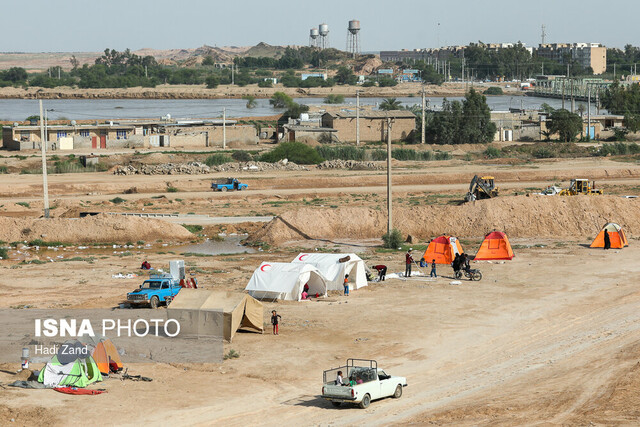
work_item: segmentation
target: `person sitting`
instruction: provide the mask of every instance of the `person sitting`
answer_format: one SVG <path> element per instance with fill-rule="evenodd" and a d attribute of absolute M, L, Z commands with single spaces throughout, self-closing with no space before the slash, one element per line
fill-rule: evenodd
<path fill-rule="evenodd" d="M 301 294 L 301 298 L 302 300 L 306 300 L 309 299 L 308 294 L 306 291 L 303 291 Z"/>
<path fill-rule="evenodd" d="M 146 270 L 150 270 L 151 268 L 151 266 L 149 262 L 145 260 L 141 265 L 141 269 Z"/>
<path fill-rule="evenodd" d="M 335 381 L 335 385 L 339 386 L 343 386 L 345 385 L 343 381 L 342 375 L 342 371 L 338 371 L 337 374 L 336 380 Z"/>

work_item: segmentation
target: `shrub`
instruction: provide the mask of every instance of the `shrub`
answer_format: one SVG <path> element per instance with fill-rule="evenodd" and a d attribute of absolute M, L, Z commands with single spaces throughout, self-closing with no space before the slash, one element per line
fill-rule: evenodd
<path fill-rule="evenodd" d="M 126 201 L 125 199 L 118 197 L 114 198 L 109 201 L 115 204 L 120 204 Z"/>
<path fill-rule="evenodd" d="M 0 247 L 0 258 L 2 258 L 4 260 L 8 259 L 9 256 L 6 248 L 2 247 Z"/>
<path fill-rule="evenodd" d="M 637 143 L 627 144 L 620 142 L 612 144 L 605 144 L 600 148 L 596 154 L 600 156 L 615 155 L 619 155 L 636 154 L 640 153 L 640 147 Z"/>
<path fill-rule="evenodd" d="M 375 81 L 371 80 L 367 80 L 361 85 L 364 87 L 374 87 L 375 85 Z"/>
<path fill-rule="evenodd" d="M 361 161 L 365 160 L 365 150 L 361 148 L 357 148 L 353 146 L 320 146 L 316 148 L 317 151 L 324 159 L 329 160 L 341 159 L 342 160 L 354 160 Z"/>
<path fill-rule="evenodd" d="M 323 101 L 327 104 L 343 104 L 345 99 L 344 95 L 329 94 Z"/>
<path fill-rule="evenodd" d="M 190 232 L 194 234 L 195 234 L 202 231 L 203 230 L 203 226 L 199 225 L 194 225 L 182 224 L 182 226 Z"/>
<path fill-rule="evenodd" d="M 175 187 L 171 186 L 167 186 L 167 192 L 171 193 L 175 193 L 179 191 L 179 189 Z"/>
<path fill-rule="evenodd" d="M 233 160 L 235 160 L 239 162 L 248 162 L 252 160 L 252 156 L 249 152 L 240 150 L 241 151 L 234 151 L 231 156 Z"/>
<path fill-rule="evenodd" d="M 273 85 L 272 80 L 262 80 L 257 83 L 258 87 L 263 88 L 269 88 L 273 87 Z"/>
<path fill-rule="evenodd" d="M 5 166 L 0 166 L 0 174 L 6 174 L 7 172 L 7 167 Z"/>
<path fill-rule="evenodd" d="M 484 92 L 485 95 L 503 95 L 504 92 L 503 92 L 502 88 L 494 86 L 492 87 L 490 87 L 486 90 Z"/>
<path fill-rule="evenodd" d="M 490 146 L 482 153 L 487 157 L 492 159 L 494 158 L 498 158 L 502 156 L 502 152 L 499 148 L 491 146 Z"/>
<path fill-rule="evenodd" d="M 384 248 L 392 249 L 396 249 L 402 245 L 403 239 L 401 232 L 397 229 L 392 229 L 391 231 L 386 233 L 382 236 L 383 244 Z"/>
<path fill-rule="evenodd" d="M 554 153 L 551 149 L 544 147 L 539 147 L 532 152 L 532 155 L 536 158 L 541 159 L 548 158 L 552 158 L 554 157 Z"/>
<path fill-rule="evenodd" d="M 26 202 L 18 202 L 15 204 L 28 208 L 30 208 L 30 204 Z"/>
<path fill-rule="evenodd" d="M 224 355 L 224 360 L 226 360 L 240 357 L 240 354 L 234 350 L 232 348 L 228 353 Z"/>
<path fill-rule="evenodd" d="M 261 161 L 272 163 L 285 159 L 298 164 L 318 164 L 324 160 L 316 150 L 300 142 L 286 142 L 281 144 L 273 150 L 267 153 L 263 154 L 260 158 Z"/>
<path fill-rule="evenodd" d="M 283 92 L 275 92 L 269 101 L 271 105 L 275 108 L 287 108 L 293 103 L 293 99 L 288 95 Z"/>
<path fill-rule="evenodd" d="M 383 161 L 387 159 L 387 154 L 386 150 L 378 149 L 371 151 L 371 159 L 374 161 Z"/>
<path fill-rule="evenodd" d="M 227 163 L 232 162 L 232 159 L 228 156 L 227 155 L 218 153 L 219 154 L 214 154 L 210 156 L 205 160 L 205 164 L 208 166 L 214 166 L 221 165 Z"/>

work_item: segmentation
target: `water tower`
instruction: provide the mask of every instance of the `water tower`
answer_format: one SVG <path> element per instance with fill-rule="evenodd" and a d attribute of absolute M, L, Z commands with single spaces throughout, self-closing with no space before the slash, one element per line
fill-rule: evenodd
<path fill-rule="evenodd" d="M 329 26 L 325 23 L 323 23 L 319 25 L 319 30 L 320 40 L 319 47 L 322 49 L 328 48 L 329 46 L 328 33 L 329 35 Z"/>
<path fill-rule="evenodd" d="M 309 46 L 312 47 L 318 47 L 318 43 L 319 31 L 317 28 L 313 28 L 310 30 L 309 41 Z"/>
<path fill-rule="evenodd" d="M 352 57 L 355 58 L 360 52 L 360 41 L 359 37 L 360 29 L 360 20 L 352 20 L 348 22 L 347 45 L 347 52 L 351 53 Z"/>

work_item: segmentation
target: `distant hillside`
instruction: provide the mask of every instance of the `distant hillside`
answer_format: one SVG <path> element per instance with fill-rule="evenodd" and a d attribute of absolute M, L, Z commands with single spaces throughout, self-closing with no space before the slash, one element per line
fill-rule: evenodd
<path fill-rule="evenodd" d="M 144 48 L 132 52 L 139 56 L 154 56 L 159 63 L 166 65 L 191 66 L 200 64 L 205 57 L 211 56 L 215 62 L 224 63 L 230 63 L 235 56 L 248 57 L 263 57 L 278 58 L 282 56 L 286 48 L 282 46 L 272 46 L 261 41 L 256 46 L 248 47 L 227 46 L 219 47 L 214 47 L 206 45 L 195 49 L 172 49 L 164 50 Z M 79 62 L 80 66 L 84 64 L 94 64 L 96 59 L 102 56 L 103 52 L 63 52 L 11 53 L 0 53 L 0 70 L 15 67 L 21 67 L 31 71 L 41 71 L 51 67 L 61 67 L 65 70 L 72 69 L 71 58 L 73 54 Z"/>

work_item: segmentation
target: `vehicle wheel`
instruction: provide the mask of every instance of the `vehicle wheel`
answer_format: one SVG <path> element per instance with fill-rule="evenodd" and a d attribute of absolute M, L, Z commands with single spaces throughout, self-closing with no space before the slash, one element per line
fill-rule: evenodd
<path fill-rule="evenodd" d="M 228 191 L 228 188 L 227 187 L 223 187 L 222 186 L 221 191 L 224 192 Z"/>
<path fill-rule="evenodd" d="M 482 273 L 479 271 L 477 271 L 473 273 L 471 279 L 476 281 L 480 281 L 482 278 Z"/>
<path fill-rule="evenodd" d="M 400 384 L 398 384 L 393 395 L 394 398 L 399 398 L 402 396 L 403 390 L 402 386 Z"/>
<path fill-rule="evenodd" d="M 341 402 L 331 401 L 333 402 L 331 402 L 334 407 L 338 407 L 341 406 Z"/>
<path fill-rule="evenodd" d="M 153 296 L 150 301 L 150 307 L 153 309 L 157 309 L 159 304 L 159 299 L 157 296 Z"/>
<path fill-rule="evenodd" d="M 242 187 L 238 187 L 237 190 L 237 191 L 241 191 L 244 189 Z"/>
<path fill-rule="evenodd" d="M 370 403 L 370 395 L 366 393 L 359 405 L 361 407 L 359 408 L 365 409 L 369 407 Z"/>

